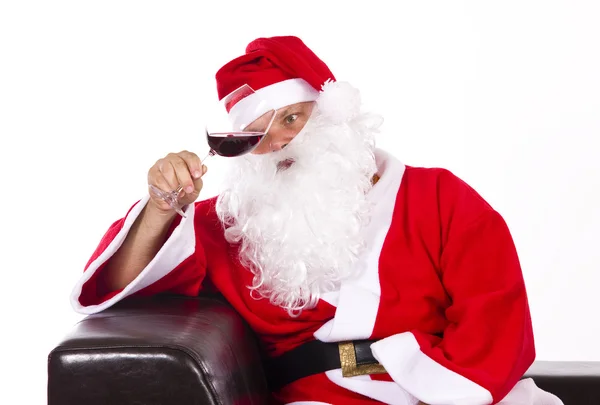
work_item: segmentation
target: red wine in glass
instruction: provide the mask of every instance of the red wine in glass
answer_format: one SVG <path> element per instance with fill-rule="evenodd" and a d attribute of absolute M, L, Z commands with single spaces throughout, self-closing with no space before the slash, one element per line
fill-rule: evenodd
<path fill-rule="evenodd" d="M 203 165 L 208 157 L 216 155 L 227 157 L 235 157 L 243 155 L 250 152 L 256 148 L 266 133 L 260 132 L 237 132 L 217 133 L 209 134 L 207 130 L 206 134 L 208 143 L 210 150 L 208 154 L 200 161 Z M 170 192 L 166 192 L 150 184 L 149 186 L 152 192 L 167 203 L 179 214 L 183 217 L 186 217 L 178 200 L 183 187 L 179 186 L 176 190 Z"/>
<path fill-rule="evenodd" d="M 260 142 L 265 135 L 265 133 L 257 132 L 245 132 L 233 133 L 225 133 L 207 134 L 208 145 L 215 154 L 226 157 L 237 157 L 252 151 Z"/>

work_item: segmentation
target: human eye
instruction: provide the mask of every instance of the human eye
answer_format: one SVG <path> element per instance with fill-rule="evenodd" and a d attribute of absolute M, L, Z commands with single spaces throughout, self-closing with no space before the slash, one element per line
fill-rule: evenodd
<path fill-rule="evenodd" d="M 285 117 L 285 123 L 288 124 L 293 124 L 298 118 L 298 114 L 290 114 Z"/>

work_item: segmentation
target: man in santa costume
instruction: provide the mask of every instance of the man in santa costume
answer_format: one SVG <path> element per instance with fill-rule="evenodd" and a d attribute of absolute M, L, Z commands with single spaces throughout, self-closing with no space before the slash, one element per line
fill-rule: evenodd
<path fill-rule="evenodd" d="M 538 388 L 533 381 L 522 377 L 536 356 L 527 296 L 517 253 L 506 222 L 475 190 L 447 170 L 406 166 L 374 144 L 381 117 L 362 111 L 358 91 L 346 83 L 338 82 L 327 66 L 297 37 L 275 37 L 252 40 L 244 54 L 225 65 L 215 74 L 220 101 L 244 85 L 255 91 L 241 102 L 233 101 L 226 106 L 232 121 L 244 116 L 255 124 L 266 118 L 258 105 L 266 100 L 277 112 L 269 121 L 268 132 L 252 152 L 231 160 L 231 170 L 218 197 L 197 202 L 206 168 L 193 152 L 172 153 L 157 161 L 148 173 L 148 184 L 165 191 L 180 189 L 179 198 L 185 216 L 180 216 L 162 199 L 150 192 L 109 228 L 71 294 L 73 309 L 82 314 L 94 314 L 129 296 L 167 292 L 196 296 L 205 288 L 216 288 L 256 332 L 270 359 L 265 366 L 276 403 L 313 404 L 482 405 L 486 404 L 537 405 L 563 404 L 557 397 Z"/>

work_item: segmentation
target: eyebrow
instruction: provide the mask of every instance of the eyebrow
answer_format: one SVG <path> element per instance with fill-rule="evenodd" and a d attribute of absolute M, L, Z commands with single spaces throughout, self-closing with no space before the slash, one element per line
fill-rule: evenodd
<path fill-rule="evenodd" d="M 289 106 L 287 107 L 280 113 L 277 114 L 281 116 L 283 117 L 286 117 L 289 113 L 292 108 Z"/>

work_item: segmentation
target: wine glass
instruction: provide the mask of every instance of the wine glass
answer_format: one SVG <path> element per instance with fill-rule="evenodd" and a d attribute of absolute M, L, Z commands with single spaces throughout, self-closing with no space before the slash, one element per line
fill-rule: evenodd
<path fill-rule="evenodd" d="M 208 153 L 201 161 L 201 166 L 209 157 L 217 155 L 224 157 L 237 157 L 251 152 L 258 147 L 268 132 L 276 116 L 276 110 L 270 106 L 268 102 L 247 85 L 243 85 L 222 99 L 218 104 L 215 112 L 210 114 L 205 130 L 206 139 L 210 149 Z M 155 186 L 150 184 L 149 189 L 153 194 L 169 204 L 178 214 L 186 218 L 179 200 L 179 196 L 184 187 L 180 185 L 177 189 L 167 192 Z"/>

